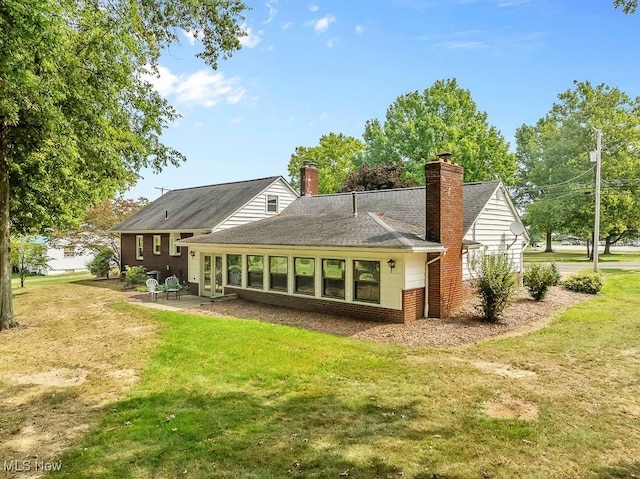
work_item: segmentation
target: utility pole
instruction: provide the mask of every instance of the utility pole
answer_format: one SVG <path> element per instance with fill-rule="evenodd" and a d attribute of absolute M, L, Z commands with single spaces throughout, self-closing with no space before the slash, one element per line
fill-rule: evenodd
<path fill-rule="evenodd" d="M 598 256 L 600 216 L 600 200 L 601 166 L 602 131 L 601 129 L 595 129 L 596 133 L 596 141 L 597 143 L 595 152 L 591 152 L 590 158 L 592 162 L 596 161 L 595 198 L 595 215 L 594 228 L 593 251 L 593 270 L 596 274 L 598 271 Z"/>

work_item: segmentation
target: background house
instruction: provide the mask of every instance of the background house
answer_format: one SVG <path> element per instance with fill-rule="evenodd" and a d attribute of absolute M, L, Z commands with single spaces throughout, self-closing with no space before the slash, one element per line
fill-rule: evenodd
<path fill-rule="evenodd" d="M 349 316 L 395 322 L 408 322 L 425 316 L 442 317 L 458 307 L 468 292 L 466 282 L 471 273 L 469 256 L 481 249 L 510 256 L 517 270 L 521 270 L 523 249 L 528 240 L 526 234 L 513 234 L 512 225 L 520 220 L 501 182 L 462 183 L 463 168 L 446 161 L 435 161 L 425 165 L 426 187 L 327 195 L 308 194 L 317 191 L 317 170 L 311 165 L 305 165 L 301 172 L 301 197 L 297 199 L 278 216 L 224 230 L 183 239 L 180 243 L 189 247 L 193 260 L 189 262 L 188 279 L 192 293 L 209 296 L 231 292 L 250 300 L 311 310 L 321 310 Z"/>
<path fill-rule="evenodd" d="M 223 230 L 277 215 L 282 212 L 298 195 L 280 175 L 259 179 L 190 188 L 171 190 L 143 208 L 113 230 L 121 234 L 121 269 L 127 266 L 144 266 L 149 273 L 154 271 L 159 280 L 163 280 L 166 276 L 175 275 L 182 280 L 186 280 L 189 263 L 189 257 L 176 241 L 196 235 Z"/>

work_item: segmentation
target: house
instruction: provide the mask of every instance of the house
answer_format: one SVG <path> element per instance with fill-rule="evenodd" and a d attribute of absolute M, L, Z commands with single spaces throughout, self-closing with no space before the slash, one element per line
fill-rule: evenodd
<path fill-rule="evenodd" d="M 121 234 L 121 270 L 127 266 L 141 266 L 161 280 L 170 275 L 175 275 L 184 281 L 189 269 L 189 258 L 185 248 L 181 248 L 177 241 L 197 235 L 224 230 L 258 220 L 275 216 L 282 212 L 299 195 L 280 175 L 258 179 L 190 188 L 171 190 L 143 208 L 112 230 Z M 193 292 L 198 293 L 198 285 L 193 285 Z"/>
<path fill-rule="evenodd" d="M 67 273 L 88 271 L 88 264 L 93 261 L 95 254 L 89 251 L 85 251 L 68 240 L 56 241 L 56 244 L 47 244 L 47 253 L 48 260 L 46 269 L 43 273 L 49 275 L 53 275 Z"/>
<path fill-rule="evenodd" d="M 496 181 L 463 184 L 463 168 L 440 158 L 425 165 L 426 186 L 422 187 L 317 196 L 318 171 L 313 164 L 305 164 L 301 170 L 301 195 L 277 216 L 228 229 L 181 239 L 178 244 L 188 247 L 193 260 L 189 262 L 188 279 L 191 292 L 204 296 L 234 293 L 248 300 L 367 319 L 395 322 L 410 322 L 423 317 L 443 317 L 458 307 L 469 292 L 467 281 L 471 276 L 471 257 L 482 250 L 509 255 L 519 272 L 522 268 L 522 254 L 529 237 L 519 226 L 519 217 L 502 182 Z"/>

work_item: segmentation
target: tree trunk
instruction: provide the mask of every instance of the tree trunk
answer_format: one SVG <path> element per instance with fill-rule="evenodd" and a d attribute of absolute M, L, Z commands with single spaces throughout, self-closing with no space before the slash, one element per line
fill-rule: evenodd
<path fill-rule="evenodd" d="M 591 258 L 590 247 L 590 240 L 588 239 L 587 238 L 586 245 L 587 258 Z"/>
<path fill-rule="evenodd" d="M 545 253 L 551 253 L 553 252 L 552 245 L 552 233 L 551 231 L 547 231 L 546 234 L 546 242 Z"/>
<path fill-rule="evenodd" d="M 606 239 L 605 240 L 605 246 L 603 254 L 606 255 L 610 255 L 611 253 L 611 249 L 610 251 L 611 245 L 611 235 L 607 235 Z"/>
<path fill-rule="evenodd" d="M 9 187 L 9 174 L 8 151 L 9 140 L 8 137 L 9 132 L 4 118 L 0 118 L 0 330 L 8 329 L 16 326 L 17 324 L 13 310 L 12 296 L 11 277 L 10 240 L 9 201 L 10 196 Z"/>

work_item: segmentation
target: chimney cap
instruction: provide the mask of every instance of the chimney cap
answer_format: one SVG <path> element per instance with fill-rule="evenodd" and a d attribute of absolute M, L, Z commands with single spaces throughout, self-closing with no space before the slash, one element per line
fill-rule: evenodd
<path fill-rule="evenodd" d="M 450 160 L 453 155 L 451 152 L 445 151 L 443 151 L 436 154 L 437 159 L 442 160 L 446 160 L 444 161 Z"/>
<path fill-rule="evenodd" d="M 303 167 L 306 167 L 317 168 L 317 164 L 311 161 L 305 160 L 303 162 Z"/>

